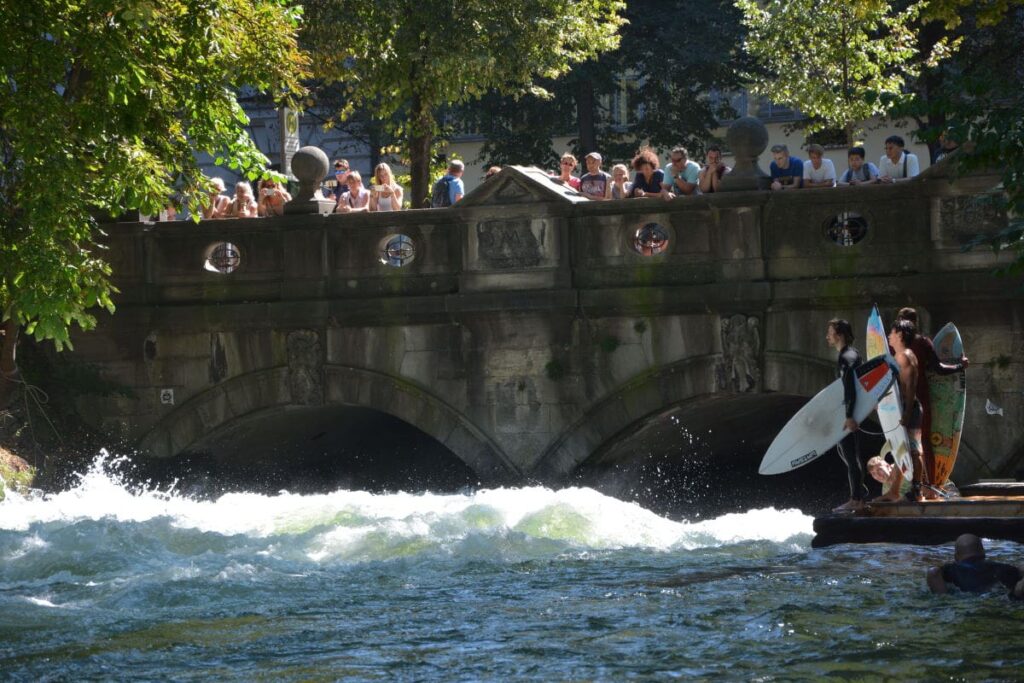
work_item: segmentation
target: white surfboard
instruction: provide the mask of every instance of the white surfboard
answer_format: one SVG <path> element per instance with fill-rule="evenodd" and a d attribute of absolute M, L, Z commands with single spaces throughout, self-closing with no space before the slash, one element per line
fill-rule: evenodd
<path fill-rule="evenodd" d="M 822 390 L 794 415 L 775 438 L 764 457 L 759 468 L 759 473 L 763 475 L 782 474 L 811 462 L 837 444 L 849 433 L 845 429 L 844 390 L 841 377 Z M 857 396 L 853 417 L 859 424 L 874 410 L 880 398 L 890 388 L 897 374 L 884 357 L 878 357 L 865 362 L 855 370 Z"/>
<path fill-rule="evenodd" d="M 913 469 L 908 436 L 905 428 L 901 423 L 903 404 L 898 380 L 879 401 L 877 408 L 878 419 L 887 445 L 882 449 L 882 453 L 888 451 L 892 453 L 895 464 L 908 482 L 912 479 Z M 866 355 L 870 358 L 883 356 L 893 365 L 897 365 L 891 355 L 885 327 L 876 305 L 868 320 L 865 341 Z"/>

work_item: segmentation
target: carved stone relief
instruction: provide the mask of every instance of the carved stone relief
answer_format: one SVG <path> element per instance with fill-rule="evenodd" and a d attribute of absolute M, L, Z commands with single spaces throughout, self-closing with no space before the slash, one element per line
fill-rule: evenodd
<path fill-rule="evenodd" d="M 532 201 L 536 198 L 523 187 L 515 183 L 510 182 L 499 188 L 492 196 L 492 199 L 501 200 L 500 202 L 493 203 L 523 203 L 528 201 Z"/>
<path fill-rule="evenodd" d="M 300 405 L 320 405 L 323 399 L 322 376 L 322 358 L 318 333 L 310 330 L 296 330 L 287 335 L 286 342 L 288 369 L 288 381 L 293 403 Z"/>
<path fill-rule="evenodd" d="M 992 193 L 987 195 L 946 197 L 941 200 L 940 211 L 943 231 L 956 235 L 973 235 L 997 232 L 1007 227 L 1007 217 L 1005 203 L 1001 194 Z"/>
<path fill-rule="evenodd" d="M 486 267 L 500 269 L 511 269 L 537 266 L 541 262 L 547 227 L 546 221 L 533 221 L 525 220 L 504 220 L 482 221 L 476 224 L 478 251 L 477 257 L 480 263 Z M 539 225 L 538 230 L 533 229 L 535 224 Z"/>
<path fill-rule="evenodd" d="M 722 360 L 716 367 L 718 389 L 742 393 L 757 392 L 760 388 L 760 360 L 761 346 L 759 320 L 756 316 L 737 315 L 723 316 L 721 322 Z"/>

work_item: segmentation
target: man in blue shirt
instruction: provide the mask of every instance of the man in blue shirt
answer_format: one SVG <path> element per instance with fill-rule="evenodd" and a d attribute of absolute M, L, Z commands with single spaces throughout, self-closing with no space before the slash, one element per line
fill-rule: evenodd
<path fill-rule="evenodd" d="M 462 177 L 465 167 L 461 160 L 456 159 L 449 162 L 447 174 L 435 183 L 432 190 L 431 203 L 431 208 L 442 208 L 452 206 L 462 199 L 465 192 Z"/>
<path fill-rule="evenodd" d="M 772 179 L 771 190 L 798 189 L 802 187 L 803 173 L 803 161 L 790 155 L 787 146 L 783 144 L 777 144 L 770 147 L 773 159 L 770 165 L 770 174 Z"/>
<path fill-rule="evenodd" d="M 678 195 L 691 195 L 699 193 L 698 189 L 700 166 L 695 162 L 688 159 L 688 152 L 685 147 L 679 146 L 670 151 L 670 164 L 666 166 L 664 170 L 663 195 L 666 200 Z"/>

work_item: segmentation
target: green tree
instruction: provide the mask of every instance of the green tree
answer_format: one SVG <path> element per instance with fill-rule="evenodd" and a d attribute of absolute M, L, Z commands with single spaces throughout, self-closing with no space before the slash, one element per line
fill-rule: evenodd
<path fill-rule="evenodd" d="M 21 329 L 39 339 L 53 339 L 58 349 L 68 344 L 72 324 L 87 329 L 95 325 L 94 306 L 113 310 L 110 266 L 102 259 L 102 232 L 94 215 L 119 215 L 135 208 L 151 214 L 160 210 L 177 189 L 194 203 L 205 186 L 193 152 L 207 152 L 254 178 L 264 170 L 267 160 L 243 132 L 247 118 L 236 102 L 236 90 L 245 86 L 281 95 L 302 92 L 298 81 L 305 64 L 296 44 L 299 12 L 284 0 L 38 0 L 5 6 L 0 15 L 0 64 L 4 77 L 0 95 L 0 304 L 4 330 L 0 393 L 10 393 L 8 378 L 16 371 L 14 349 Z"/>
<path fill-rule="evenodd" d="M 412 205 L 420 207 L 428 195 L 431 141 L 439 130 L 438 115 L 442 107 L 474 100 L 492 90 L 510 94 L 546 94 L 538 82 L 564 74 L 573 65 L 617 46 L 623 0 L 523 0 L 379 0 L 359 4 L 335 0 L 311 0 L 305 5 L 308 19 L 304 35 L 312 54 L 314 72 L 319 79 L 342 83 L 349 99 L 339 116 L 346 118 L 359 109 L 369 110 L 407 144 L 412 183 Z"/>
<path fill-rule="evenodd" d="M 845 130 L 848 143 L 852 144 L 858 132 L 857 126 L 865 120 L 886 114 L 904 97 L 906 82 L 917 75 L 923 61 L 934 62 L 947 55 L 955 46 L 943 38 L 932 45 L 932 53 L 923 57 L 918 50 L 917 36 L 912 28 L 922 10 L 923 2 L 915 2 L 899 11 L 883 0 L 734 0 L 743 13 L 747 34 L 745 49 L 760 67 L 749 74 L 749 86 L 753 93 L 799 110 L 810 119 L 807 128 L 809 134 L 829 127 Z"/>
<path fill-rule="evenodd" d="M 973 245 L 988 244 L 997 250 L 1013 249 L 1017 258 L 1001 272 L 1018 277 L 1024 274 L 1024 125 L 1024 92 L 1019 85 L 1024 72 L 1024 52 L 1019 48 L 1024 41 L 1024 1 L 967 4 L 961 0 L 941 0 L 929 4 L 924 14 L 941 22 L 940 29 L 962 38 L 962 46 L 954 57 L 927 69 L 921 76 L 925 86 L 917 89 L 904 111 L 918 120 L 920 138 L 933 143 L 941 133 L 964 144 L 966 153 L 955 156 L 958 172 L 1001 169 L 1009 226 L 998 234 L 978 236 Z M 924 31 L 936 31 L 936 22 L 931 22 Z"/>
<path fill-rule="evenodd" d="M 472 119 L 485 140 L 482 158 L 495 163 L 551 163 L 562 150 L 552 148 L 552 137 L 576 134 L 571 144 L 579 155 L 598 149 L 607 159 L 628 159 L 642 140 L 663 148 L 685 143 L 695 157 L 702 152 L 719 120 L 733 114 L 720 95 L 740 88 L 743 63 L 741 15 L 730 0 L 695 3 L 687 0 L 632 0 L 628 5 L 619 48 L 573 68 L 570 73 L 547 87 L 557 95 L 549 100 L 527 97 L 518 100 L 493 94 L 462 109 L 461 115 Z M 625 121 L 614 117 L 608 105 L 619 106 L 627 112 Z"/>

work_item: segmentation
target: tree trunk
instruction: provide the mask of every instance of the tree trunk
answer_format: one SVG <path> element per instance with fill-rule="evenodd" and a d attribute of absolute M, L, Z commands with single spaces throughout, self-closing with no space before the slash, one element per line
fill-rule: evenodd
<path fill-rule="evenodd" d="M 3 334 L 0 338 L 0 408 L 6 407 L 10 402 L 18 386 L 18 369 L 16 363 L 16 347 L 20 332 L 20 327 L 12 318 L 0 325 Z"/>
<path fill-rule="evenodd" d="M 588 79 L 581 79 L 577 86 L 576 100 L 579 135 L 578 143 L 580 152 L 584 155 L 597 150 L 597 140 L 595 116 L 595 100 L 592 82 Z"/>
<path fill-rule="evenodd" d="M 379 125 L 375 121 L 371 121 L 368 126 L 370 173 L 372 174 L 374 170 L 381 162 L 381 156 L 380 152 L 381 146 L 381 133 Z M 369 184 L 365 180 L 363 184 Z"/>
<path fill-rule="evenodd" d="M 428 208 L 430 204 L 430 156 L 433 126 L 433 114 L 428 104 L 418 95 L 414 94 L 412 98 L 410 116 L 409 143 L 411 185 L 411 208 Z"/>
<path fill-rule="evenodd" d="M 411 204 L 413 208 L 430 208 L 431 185 L 430 180 L 430 150 L 432 137 L 429 133 L 418 135 L 410 132 L 409 143 L 410 154 L 411 192 L 412 200 Z"/>

